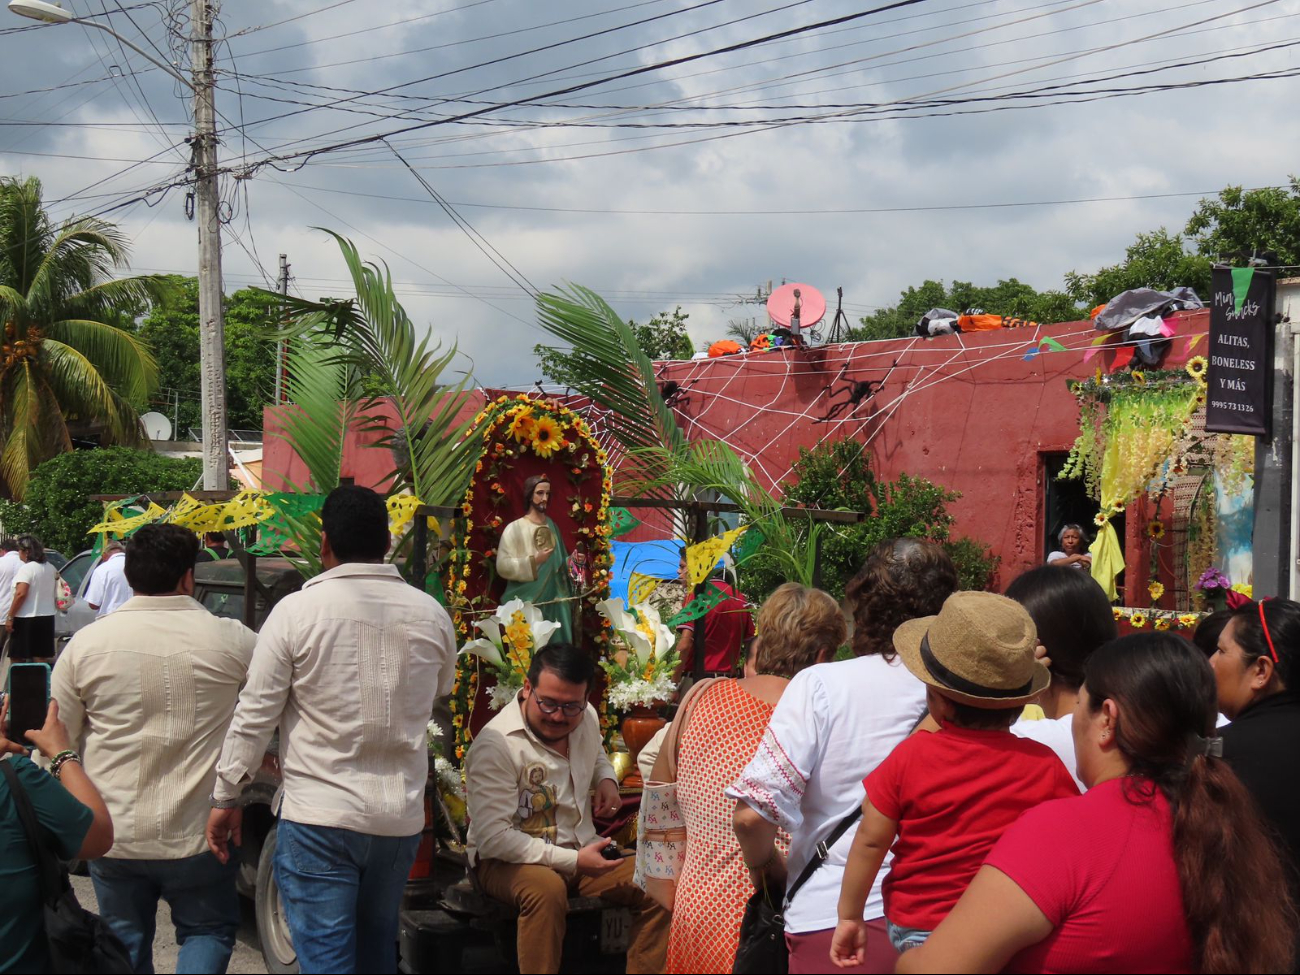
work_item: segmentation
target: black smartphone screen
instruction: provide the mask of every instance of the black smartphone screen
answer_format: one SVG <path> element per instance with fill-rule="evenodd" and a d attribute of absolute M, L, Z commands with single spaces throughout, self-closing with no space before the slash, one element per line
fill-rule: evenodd
<path fill-rule="evenodd" d="M 9 737 L 14 741 L 28 747 L 32 747 L 24 733 L 28 730 L 38 730 L 44 725 L 49 705 L 49 682 L 50 670 L 46 664 L 16 664 L 11 667 L 9 705 L 8 711 Z"/>

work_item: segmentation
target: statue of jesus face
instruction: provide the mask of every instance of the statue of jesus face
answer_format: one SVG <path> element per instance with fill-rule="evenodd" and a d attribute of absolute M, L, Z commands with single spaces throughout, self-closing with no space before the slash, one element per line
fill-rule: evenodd
<path fill-rule="evenodd" d="M 551 491 L 551 485 L 545 481 L 541 481 L 535 487 L 530 502 L 531 508 L 541 513 L 545 513 L 548 505 Z"/>

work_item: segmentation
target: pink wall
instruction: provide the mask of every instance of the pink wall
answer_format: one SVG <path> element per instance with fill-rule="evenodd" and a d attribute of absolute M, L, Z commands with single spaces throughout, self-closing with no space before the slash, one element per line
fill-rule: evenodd
<path fill-rule="evenodd" d="M 1003 559 L 996 583 L 1000 588 L 1022 570 L 1042 561 L 1045 488 L 1041 454 L 1068 451 L 1078 432 L 1077 407 L 1065 382 L 1111 368 L 1116 352 L 1107 350 L 1086 363 L 1083 356 L 1097 334 L 1086 321 L 1029 329 L 1001 330 L 924 340 L 908 339 L 779 350 L 763 354 L 659 364 L 660 383 L 675 379 L 687 388 L 675 411 L 688 436 L 726 439 L 770 485 L 788 479 L 799 448 L 846 437 L 865 443 L 879 477 L 894 480 L 901 472 L 924 477 L 963 495 L 950 509 L 956 518 L 955 532 L 985 541 Z M 305 468 L 278 436 L 282 408 L 266 409 L 265 477 L 270 491 L 305 479 Z M 377 489 L 392 465 L 387 452 L 364 447 L 372 438 L 353 430 L 348 434 L 343 474 Z M 837 392 L 857 380 L 884 380 L 873 400 L 827 423 L 814 422 L 828 412 L 827 388 Z M 1145 586 L 1146 547 L 1142 529 L 1148 515 L 1139 506 L 1138 517 L 1129 517 L 1126 544 L 1131 586 Z M 1178 332 L 1163 366 L 1180 368 L 1188 357 L 1188 338 L 1208 331 L 1208 310 L 1178 315 Z M 498 392 L 484 389 L 466 394 L 460 417 L 469 418 Z M 1067 352 L 1044 351 L 1031 361 L 1023 361 L 1026 350 L 1047 335 L 1067 346 Z M 637 513 L 649 523 L 659 521 L 645 510 Z"/>

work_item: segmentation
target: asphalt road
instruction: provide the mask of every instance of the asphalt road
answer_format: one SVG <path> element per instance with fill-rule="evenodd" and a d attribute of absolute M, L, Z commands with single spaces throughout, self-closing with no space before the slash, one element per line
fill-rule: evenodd
<path fill-rule="evenodd" d="M 255 924 L 252 902 L 242 897 L 243 917 L 234 952 L 228 970 L 229 974 L 257 973 L 263 975 L 268 971 L 264 965 Z M 154 965 L 157 972 L 175 972 L 178 950 L 175 939 L 175 932 L 170 920 L 170 911 L 165 903 L 160 901 L 157 922 L 157 929 L 154 944 Z M 72 876 L 71 881 L 79 901 L 84 908 L 97 912 L 97 903 L 90 877 Z"/>

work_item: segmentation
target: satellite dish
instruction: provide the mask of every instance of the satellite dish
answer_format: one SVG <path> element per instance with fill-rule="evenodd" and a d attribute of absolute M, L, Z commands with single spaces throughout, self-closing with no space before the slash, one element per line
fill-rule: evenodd
<path fill-rule="evenodd" d="M 767 302 L 767 311 L 772 321 L 780 327 L 791 328 L 790 322 L 795 300 L 794 292 L 797 288 L 800 292 L 801 305 L 800 328 L 804 330 L 811 328 L 824 318 L 826 311 L 826 300 L 816 288 L 808 284 L 796 282 L 783 285 L 773 292 Z"/>
<path fill-rule="evenodd" d="M 170 440 L 173 432 L 172 423 L 168 417 L 160 412 L 150 411 L 140 416 L 140 423 L 148 439 L 153 441 Z"/>

